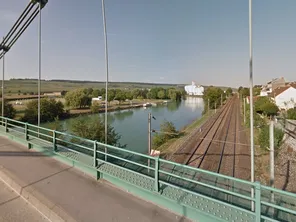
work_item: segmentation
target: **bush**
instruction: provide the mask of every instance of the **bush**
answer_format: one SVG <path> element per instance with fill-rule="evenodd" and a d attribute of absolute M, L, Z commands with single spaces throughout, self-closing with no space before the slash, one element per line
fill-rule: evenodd
<path fill-rule="evenodd" d="M 66 117 L 64 116 L 68 113 L 64 111 L 64 106 L 59 100 L 58 102 L 54 99 L 42 98 L 40 102 L 40 114 L 41 122 L 54 121 L 56 117 L 57 118 Z M 36 123 L 38 118 L 38 100 L 33 100 L 28 103 L 25 112 L 23 119 L 23 121 L 31 123 Z"/>
<path fill-rule="evenodd" d="M 98 113 L 100 109 L 100 104 L 96 103 L 93 103 L 90 108 L 92 113 Z"/>
<path fill-rule="evenodd" d="M 16 111 L 12 105 L 12 104 L 7 103 L 7 101 L 4 101 L 4 117 L 5 117 L 13 119 L 15 117 L 16 113 Z M 0 101 L 0 115 L 2 115 L 2 101 Z"/>
<path fill-rule="evenodd" d="M 270 146 L 269 141 L 269 126 L 265 126 L 260 129 L 259 136 L 258 138 L 260 147 L 264 149 L 269 149 Z M 277 149 L 282 145 L 282 141 L 283 139 L 284 133 L 281 129 L 275 128 L 274 129 L 274 148 Z"/>
<path fill-rule="evenodd" d="M 287 110 L 287 119 L 291 119 L 296 120 L 296 109 L 294 108 Z"/>
<path fill-rule="evenodd" d="M 153 138 L 153 146 L 159 147 L 160 146 L 169 140 L 173 138 L 179 137 L 178 136 L 178 132 L 175 127 L 173 123 L 165 120 L 161 125 L 160 128 L 160 133 L 157 133 Z"/>

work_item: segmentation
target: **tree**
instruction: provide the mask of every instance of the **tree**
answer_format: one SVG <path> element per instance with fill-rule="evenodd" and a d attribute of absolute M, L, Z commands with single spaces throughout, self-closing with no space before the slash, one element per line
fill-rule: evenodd
<path fill-rule="evenodd" d="M 221 103 L 221 95 L 225 94 L 224 93 L 222 89 L 216 87 L 210 86 L 212 87 L 208 87 L 204 92 L 204 96 L 203 97 L 206 103 L 206 105 L 209 101 L 209 105 L 210 109 L 214 109 L 216 104 L 217 108 Z M 223 97 L 222 97 L 222 98 L 226 99 Z"/>
<path fill-rule="evenodd" d="M 56 117 L 57 118 L 65 117 L 66 113 L 67 114 L 64 110 L 64 106 L 60 101 L 56 101 L 55 99 L 42 98 L 40 102 L 40 116 L 41 122 L 43 122 L 54 121 Z M 27 108 L 25 109 L 25 113 L 23 119 L 23 121 L 31 123 L 35 123 L 37 122 L 38 114 L 38 100 L 34 100 L 27 103 Z"/>
<path fill-rule="evenodd" d="M 254 104 L 255 108 L 255 112 L 262 114 L 264 114 L 268 116 L 275 116 L 279 110 L 278 108 L 269 97 L 259 97 L 255 102 Z"/>
<path fill-rule="evenodd" d="M 93 89 L 92 96 L 94 98 L 98 98 L 98 95 L 99 97 L 101 93 L 99 89 L 95 89 L 94 91 Z"/>
<path fill-rule="evenodd" d="M 290 108 L 292 109 L 287 110 L 287 119 L 291 119 L 296 120 L 296 109 L 294 108 Z"/>
<path fill-rule="evenodd" d="M 160 99 L 165 99 L 166 97 L 166 95 L 165 90 L 160 90 L 159 92 L 158 90 L 157 97 Z"/>
<path fill-rule="evenodd" d="M 276 116 L 279 110 L 279 109 L 276 104 L 272 103 L 267 103 L 262 106 L 263 112 L 265 115 L 270 116 Z"/>
<path fill-rule="evenodd" d="M 65 97 L 66 102 L 66 106 L 69 106 L 73 108 L 78 108 L 87 107 L 91 105 L 91 98 L 84 92 L 87 92 L 87 90 L 81 89 L 76 89 L 78 90 L 74 90 L 69 92 L 68 91 Z"/>
<path fill-rule="evenodd" d="M 232 90 L 230 87 L 228 89 L 227 87 L 226 94 L 227 96 L 231 95 L 233 91 Z"/>
<path fill-rule="evenodd" d="M 159 147 L 160 146 L 169 140 L 173 138 L 179 137 L 178 136 L 178 132 L 175 127 L 173 123 L 166 120 L 160 125 L 160 133 L 157 133 L 153 138 L 153 146 Z"/>
<path fill-rule="evenodd" d="M 105 124 L 103 119 L 99 117 L 95 116 L 97 117 L 95 119 L 91 117 L 85 118 L 79 118 L 75 120 L 72 124 L 72 128 L 71 129 L 73 133 L 80 137 L 92 140 L 96 140 L 99 142 L 104 143 L 105 141 Z M 109 123 L 107 126 L 107 140 L 109 145 L 111 145 L 119 147 L 125 147 L 125 144 L 124 146 L 120 144 L 120 141 L 121 137 Z"/>
<path fill-rule="evenodd" d="M 131 91 L 126 91 L 125 94 L 126 99 L 131 100 L 133 100 L 133 95 Z"/>
<path fill-rule="evenodd" d="M 6 101 L 4 101 L 4 117 L 6 117 L 12 119 L 15 117 L 16 111 L 12 105 L 13 104 L 10 104 Z M 2 115 L 2 99 L 0 102 L 0 115 Z"/>

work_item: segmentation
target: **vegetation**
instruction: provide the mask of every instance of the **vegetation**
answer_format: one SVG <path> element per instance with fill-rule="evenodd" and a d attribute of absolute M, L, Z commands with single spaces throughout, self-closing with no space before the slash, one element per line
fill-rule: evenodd
<path fill-rule="evenodd" d="M 275 116 L 279 110 L 275 103 L 268 97 L 260 97 L 255 101 L 254 105 L 255 109 L 254 107 L 255 112 L 260 113 L 258 114 L 263 114 L 267 116 Z"/>
<path fill-rule="evenodd" d="M 55 99 L 42 98 L 40 101 L 40 116 L 41 122 L 53 121 L 57 118 L 65 117 L 68 113 L 64 111 L 64 106 L 60 101 L 56 101 Z M 38 114 L 38 100 L 33 100 L 29 102 L 28 102 L 26 110 L 25 108 L 25 113 L 23 118 L 22 121 L 31 123 L 35 123 L 37 122 Z"/>
<path fill-rule="evenodd" d="M 287 119 L 291 119 L 296 120 L 296 109 L 294 108 L 287 110 Z"/>
<path fill-rule="evenodd" d="M 226 93 L 227 96 L 230 96 L 233 92 L 232 88 L 228 87 L 230 88 L 227 88 Z"/>
<path fill-rule="evenodd" d="M 269 138 L 269 127 L 270 126 L 266 125 L 264 127 L 260 129 L 259 136 L 258 138 L 260 147 L 264 149 L 269 149 L 270 145 Z M 274 148 L 277 149 L 281 146 L 284 134 L 284 133 L 281 129 L 275 128 L 274 131 Z"/>
<path fill-rule="evenodd" d="M 204 96 L 203 96 L 205 104 L 204 114 L 206 111 L 207 113 L 208 104 L 209 102 L 209 108 L 212 109 L 221 105 L 221 94 L 222 96 L 222 103 L 226 98 L 224 92 L 221 88 L 216 88 L 218 87 L 209 86 L 204 92 Z"/>
<path fill-rule="evenodd" d="M 66 103 L 66 106 L 70 107 L 75 108 L 89 107 L 91 104 L 91 98 L 88 93 L 87 89 L 78 89 L 66 93 L 65 99 Z"/>
<path fill-rule="evenodd" d="M 105 143 L 105 126 L 104 119 L 97 117 L 95 119 L 91 117 L 87 117 L 89 118 L 79 118 L 77 119 L 73 122 L 71 131 L 78 136 L 84 138 L 92 140 L 95 140 L 102 143 Z M 110 125 L 108 123 L 107 130 L 107 136 L 108 144 L 111 145 L 118 147 L 124 147 L 127 145 L 121 145 L 119 141 L 121 137 L 118 133 L 116 133 L 114 128 Z"/>
<path fill-rule="evenodd" d="M 12 104 L 7 103 L 7 101 L 4 101 L 4 116 L 8 118 L 12 118 L 11 119 L 15 117 L 16 113 L 16 111 L 13 107 Z M 0 115 L 2 115 L 2 101 L 0 101 Z"/>
<path fill-rule="evenodd" d="M 173 123 L 165 120 L 161 125 L 160 128 L 160 132 L 156 134 L 153 138 L 153 145 L 154 147 L 158 147 L 165 143 L 169 140 L 173 138 L 179 137 L 178 136 L 179 134 L 175 127 Z"/>

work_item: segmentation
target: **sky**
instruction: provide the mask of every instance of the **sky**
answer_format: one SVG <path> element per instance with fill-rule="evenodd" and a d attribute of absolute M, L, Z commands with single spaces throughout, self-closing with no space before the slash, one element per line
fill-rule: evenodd
<path fill-rule="evenodd" d="M 201 85 L 219 85 L 237 87 L 241 85 L 247 86 L 249 79 L 249 39 L 248 16 L 248 0 L 105 0 L 109 57 L 109 81 L 127 81 L 140 82 L 190 84 L 192 80 Z M 42 12 L 42 79 L 67 79 L 101 81 L 105 81 L 104 41 L 101 6 L 101 0 L 89 0 L 85 1 L 77 0 L 50 0 Z M 273 78 L 284 76 L 289 81 L 296 81 L 296 0 L 253 0 L 253 37 L 254 59 L 254 84 L 263 84 Z M 15 78 L 38 78 L 38 18 L 31 25 L 6 55 L 6 79 Z M 0 36 L 6 35 L 30 0 L 0 0 Z"/>

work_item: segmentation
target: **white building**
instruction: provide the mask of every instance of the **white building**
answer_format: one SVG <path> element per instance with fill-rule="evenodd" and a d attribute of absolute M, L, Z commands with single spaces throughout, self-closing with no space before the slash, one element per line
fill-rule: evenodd
<path fill-rule="evenodd" d="M 92 98 L 92 103 L 96 101 L 102 101 L 102 96 L 97 96 L 99 97 Z"/>
<path fill-rule="evenodd" d="M 271 95 L 275 101 L 276 105 L 281 109 L 288 110 L 286 109 L 294 108 L 296 105 L 296 90 L 294 87 L 290 86 L 285 86 L 287 87 L 281 87 L 274 90 L 271 94 Z"/>
<path fill-rule="evenodd" d="M 185 86 L 185 90 L 189 96 L 190 95 L 203 96 L 204 91 L 204 87 L 200 86 L 196 86 L 195 82 L 191 82 L 193 83 L 190 85 Z"/>

